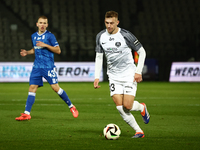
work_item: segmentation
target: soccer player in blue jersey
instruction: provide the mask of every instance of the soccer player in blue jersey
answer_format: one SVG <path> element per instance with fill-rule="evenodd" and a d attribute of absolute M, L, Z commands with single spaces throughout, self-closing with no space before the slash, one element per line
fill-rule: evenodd
<path fill-rule="evenodd" d="M 57 74 L 56 74 L 55 70 L 54 59 L 54 53 L 59 54 L 61 53 L 61 50 L 57 41 L 54 35 L 50 32 L 45 29 L 48 27 L 48 21 L 47 17 L 43 16 L 40 16 L 37 23 L 36 24 L 38 28 L 38 31 L 32 34 L 31 38 L 32 40 L 33 47 L 32 49 L 27 51 L 27 50 L 22 49 L 20 53 L 20 55 L 24 57 L 24 56 L 32 54 L 35 54 L 35 58 L 34 63 L 30 77 L 29 85 L 29 91 L 27 99 L 24 113 L 22 113 L 20 117 L 15 118 L 16 120 L 21 121 L 26 120 L 30 120 L 31 118 L 30 114 L 33 103 L 34 105 L 35 99 L 37 88 L 43 86 L 43 82 L 42 78 L 44 77 L 48 82 L 52 88 L 64 101 L 68 106 L 70 110 L 75 118 L 79 115 L 78 111 L 74 105 L 71 102 L 68 96 L 65 91 L 61 88 L 59 87 Z"/>

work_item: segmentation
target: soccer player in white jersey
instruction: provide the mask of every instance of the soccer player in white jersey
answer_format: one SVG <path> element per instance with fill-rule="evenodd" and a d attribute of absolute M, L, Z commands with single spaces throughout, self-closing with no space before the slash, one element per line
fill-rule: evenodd
<path fill-rule="evenodd" d="M 75 118 L 78 117 L 78 112 L 76 108 L 71 102 L 68 96 L 65 91 L 61 88 L 59 86 L 58 82 L 57 73 L 55 72 L 54 57 L 54 53 L 59 54 L 61 53 L 61 50 L 57 41 L 54 35 L 50 32 L 45 29 L 48 27 L 48 21 L 47 17 L 43 16 L 40 16 L 37 23 L 36 24 L 38 28 L 38 31 L 32 34 L 31 38 L 32 40 L 33 47 L 32 49 L 27 51 L 27 50 L 22 49 L 20 53 L 21 56 L 27 56 L 25 55 L 35 54 L 35 58 L 34 63 L 30 77 L 29 85 L 29 91 L 27 99 L 24 113 L 22 113 L 20 117 L 15 118 L 16 120 L 21 121 L 26 120 L 30 120 L 31 118 L 30 114 L 33 103 L 34 105 L 35 99 L 37 88 L 43 86 L 43 82 L 42 78 L 44 77 L 48 82 L 52 88 L 68 106 L 70 110 Z"/>
<path fill-rule="evenodd" d="M 143 119 L 144 123 L 148 123 L 150 119 L 150 116 L 147 110 L 145 103 L 140 103 L 134 100 L 135 96 L 136 96 L 137 84 L 142 81 L 142 71 L 144 64 L 146 53 L 143 47 L 136 37 L 133 34 L 126 30 L 118 27 L 119 22 L 118 17 L 118 13 L 114 11 L 108 11 L 105 15 L 105 24 L 106 28 L 97 34 L 96 39 L 96 47 L 95 52 L 96 50 L 95 67 L 95 74 L 94 87 L 95 89 L 99 88 L 99 79 L 103 61 L 103 52 L 107 59 L 107 73 L 109 78 L 110 94 L 113 100 L 116 105 L 116 107 L 124 121 L 128 124 L 134 129 L 136 133 L 132 138 L 144 138 L 144 133 L 137 123 L 134 117 L 129 111 L 140 111 Z M 137 68 L 134 61 L 132 54 L 132 50 L 134 50 L 139 54 L 139 58 Z"/>

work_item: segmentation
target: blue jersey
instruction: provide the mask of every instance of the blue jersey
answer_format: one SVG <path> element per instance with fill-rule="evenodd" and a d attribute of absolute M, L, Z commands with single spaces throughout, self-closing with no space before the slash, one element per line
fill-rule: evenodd
<path fill-rule="evenodd" d="M 31 37 L 34 50 L 35 50 L 35 55 L 34 68 L 53 68 L 54 66 L 54 54 L 53 52 L 49 50 L 45 47 L 36 46 L 37 42 L 35 41 L 40 41 L 44 43 L 54 47 L 59 45 L 54 35 L 50 32 L 46 30 L 43 34 L 39 35 L 38 32 L 33 33 Z"/>

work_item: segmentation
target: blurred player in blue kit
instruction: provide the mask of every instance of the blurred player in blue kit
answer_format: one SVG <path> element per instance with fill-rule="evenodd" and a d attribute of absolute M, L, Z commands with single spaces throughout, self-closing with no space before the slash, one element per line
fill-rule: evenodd
<path fill-rule="evenodd" d="M 142 71 L 144 64 L 146 53 L 142 45 L 134 35 L 130 32 L 124 29 L 118 27 L 119 22 L 118 17 L 118 13 L 114 11 L 107 11 L 105 17 L 105 24 L 106 28 L 97 34 L 96 39 L 96 47 L 95 52 L 96 50 L 95 67 L 95 76 L 94 87 L 95 89 L 99 88 L 99 79 L 103 61 L 103 54 L 105 54 L 107 62 L 107 73 L 109 78 L 110 94 L 113 100 L 116 105 L 116 107 L 124 121 L 134 129 L 136 133 L 132 138 L 144 138 L 144 133 L 137 123 L 134 117 L 130 111 L 140 111 L 142 117 L 145 124 L 149 123 L 150 116 L 144 103 L 140 103 L 134 100 L 135 96 L 136 96 L 137 84 L 142 81 Z M 136 68 L 134 61 L 132 54 L 132 50 L 136 51 L 139 55 L 138 64 Z"/>
<path fill-rule="evenodd" d="M 59 54 L 61 53 L 61 50 L 57 41 L 54 35 L 54 34 L 45 29 L 48 27 L 48 21 L 47 17 L 43 16 L 40 16 L 37 23 L 36 24 L 38 28 L 38 31 L 32 34 L 31 38 L 33 47 L 32 49 L 27 51 L 28 50 L 21 49 L 20 55 L 24 57 L 24 56 L 32 54 L 35 54 L 35 58 L 31 74 L 29 83 L 30 85 L 24 113 L 22 113 L 20 117 L 14 118 L 19 121 L 28 120 L 32 119 L 30 114 L 32 106 L 35 102 L 36 92 L 38 88 L 39 87 L 43 86 L 43 82 L 42 78 L 44 77 L 48 82 L 52 88 L 68 106 L 74 117 L 77 118 L 79 114 L 78 111 L 74 105 L 73 105 L 65 91 L 61 88 L 59 87 L 57 73 L 55 72 L 54 57 L 54 53 Z"/>

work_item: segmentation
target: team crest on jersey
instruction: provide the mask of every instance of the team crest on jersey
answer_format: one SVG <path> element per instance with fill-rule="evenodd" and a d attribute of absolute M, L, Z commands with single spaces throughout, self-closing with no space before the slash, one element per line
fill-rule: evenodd
<path fill-rule="evenodd" d="M 115 45 L 115 46 L 120 47 L 121 45 L 121 43 L 120 42 L 116 42 Z"/>

